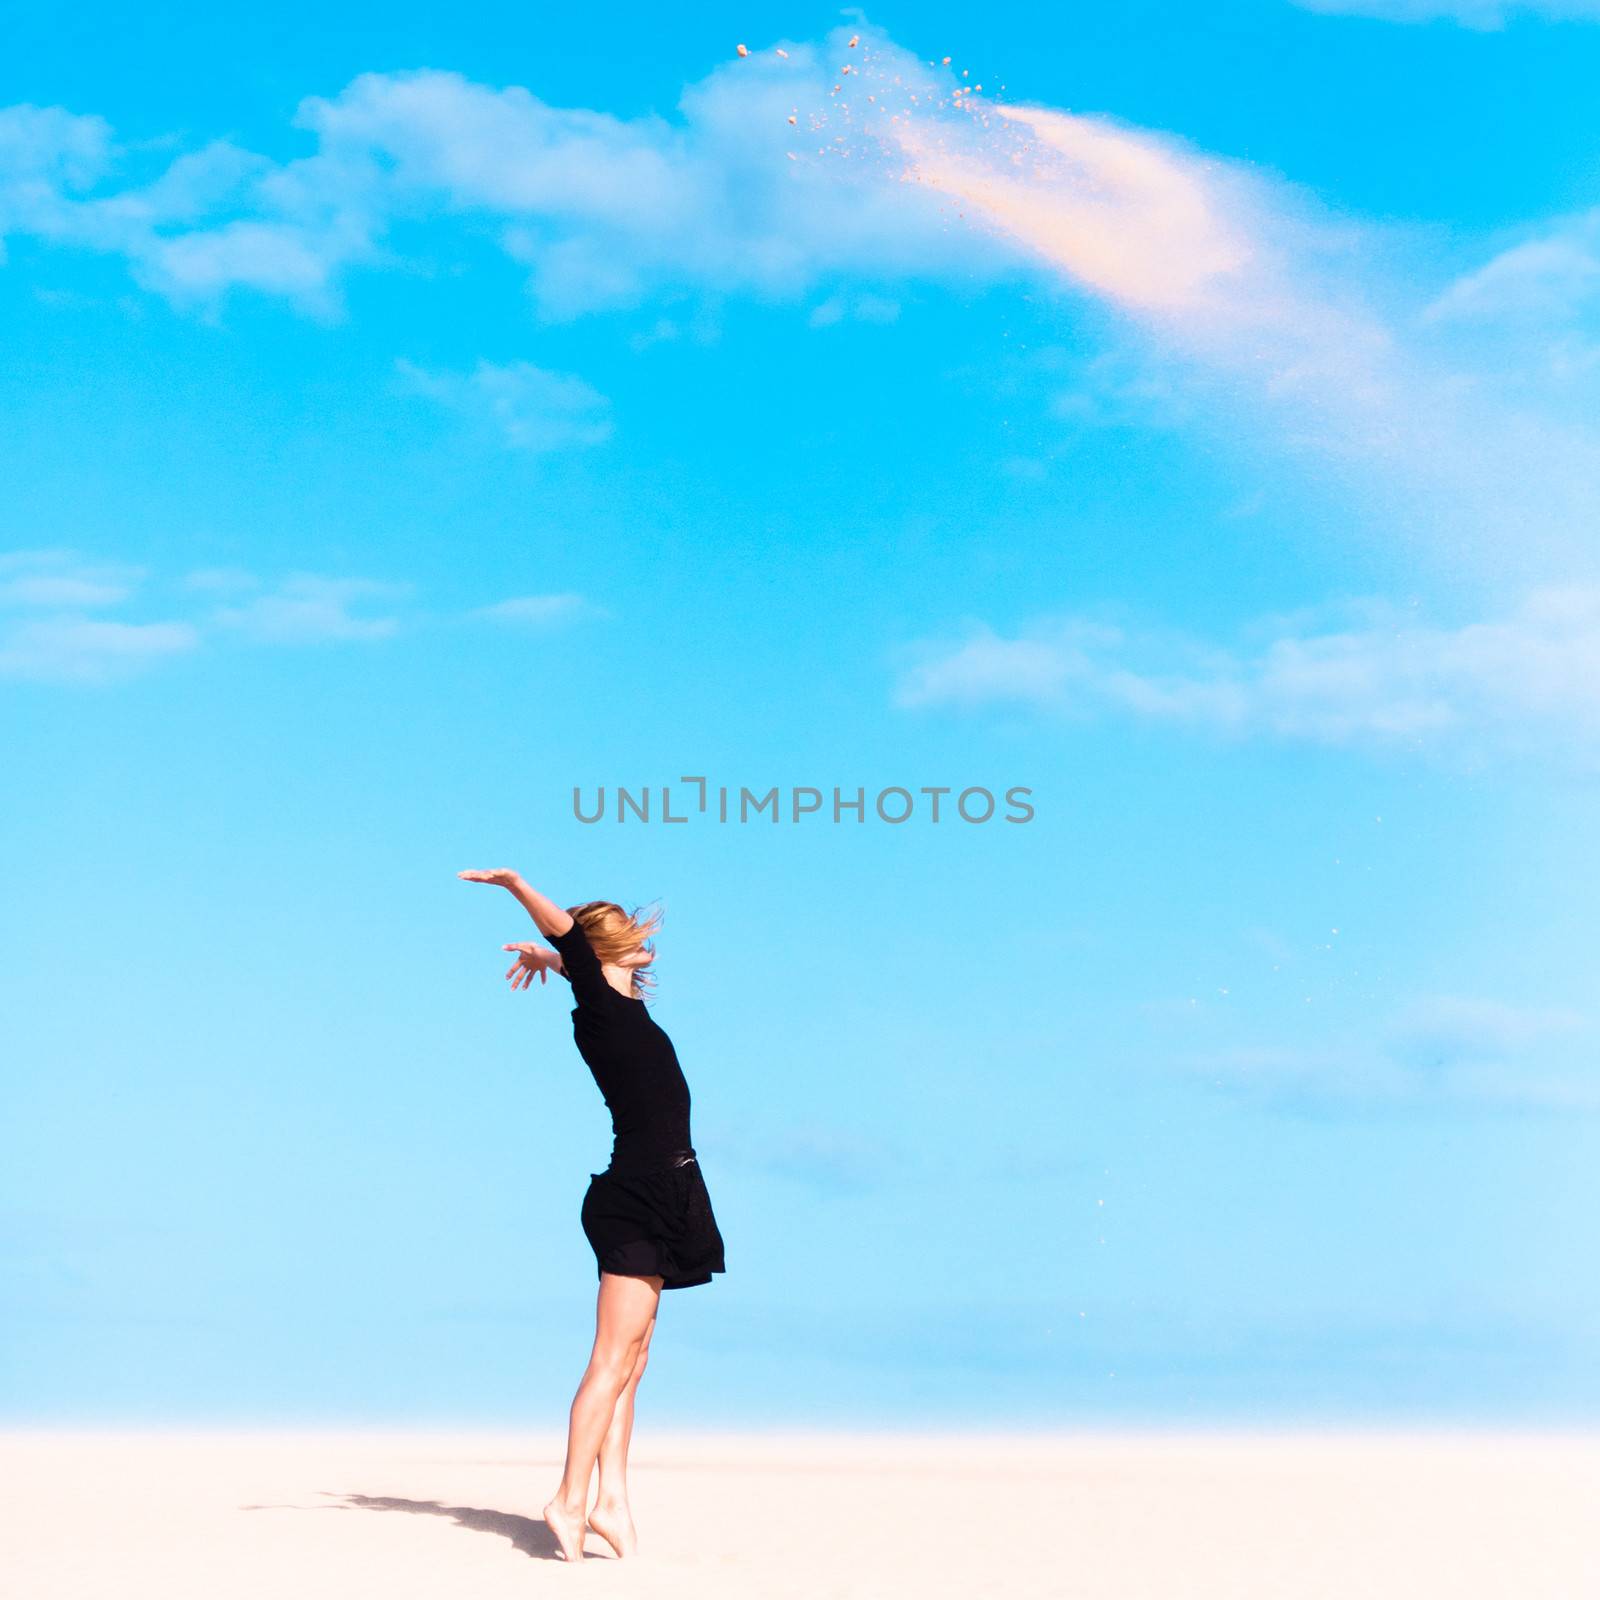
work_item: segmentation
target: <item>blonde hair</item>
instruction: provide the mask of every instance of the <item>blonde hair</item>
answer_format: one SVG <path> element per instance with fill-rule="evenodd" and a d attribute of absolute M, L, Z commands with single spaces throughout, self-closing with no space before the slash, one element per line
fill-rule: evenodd
<path fill-rule="evenodd" d="M 646 970 L 655 957 L 654 946 L 649 942 L 662 921 L 661 908 L 636 908 L 631 914 L 613 901 L 592 901 L 568 908 L 570 914 L 581 926 L 602 965 L 612 964 L 632 966 L 631 981 L 634 998 L 643 999 L 654 986 L 654 974 Z"/>

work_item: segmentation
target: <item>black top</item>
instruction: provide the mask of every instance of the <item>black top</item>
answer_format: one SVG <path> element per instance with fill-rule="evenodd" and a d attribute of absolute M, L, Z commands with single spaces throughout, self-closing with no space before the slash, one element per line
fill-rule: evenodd
<path fill-rule="evenodd" d="M 611 1111 L 614 1139 L 612 1162 L 618 1166 L 646 1163 L 690 1148 L 690 1093 L 669 1037 L 655 1022 L 643 1001 L 622 994 L 606 980 L 600 963 L 580 923 L 575 920 L 567 934 L 546 936 L 560 954 L 577 1003 L 572 1012 L 575 1042 Z"/>

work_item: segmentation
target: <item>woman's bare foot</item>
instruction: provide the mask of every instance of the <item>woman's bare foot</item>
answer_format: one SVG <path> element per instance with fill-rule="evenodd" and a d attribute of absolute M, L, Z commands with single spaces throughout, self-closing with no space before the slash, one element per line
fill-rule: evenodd
<path fill-rule="evenodd" d="M 588 1526 L 609 1544 L 619 1559 L 636 1555 L 637 1545 L 636 1534 L 629 1507 L 625 1502 L 602 1502 L 596 1504 L 588 1519 Z"/>
<path fill-rule="evenodd" d="M 569 1508 L 558 1496 L 543 1507 L 543 1519 L 556 1537 L 565 1561 L 582 1563 L 584 1552 L 585 1517 L 582 1510 Z"/>

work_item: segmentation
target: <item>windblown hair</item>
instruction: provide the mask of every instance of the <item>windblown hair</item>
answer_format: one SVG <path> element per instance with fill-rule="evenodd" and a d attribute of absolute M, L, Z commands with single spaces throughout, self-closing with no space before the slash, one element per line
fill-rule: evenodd
<path fill-rule="evenodd" d="M 617 964 L 632 967 L 631 981 L 634 997 L 643 1000 L 655 984 L 654 974 L 646 969 L 656 956 L 651 938 L 662 921 L 661 908 L 637 908 L 631 914 L 614 902 L 594 901 L 568 907 L 569 913 L 582 927 L 601 964 Z"/>

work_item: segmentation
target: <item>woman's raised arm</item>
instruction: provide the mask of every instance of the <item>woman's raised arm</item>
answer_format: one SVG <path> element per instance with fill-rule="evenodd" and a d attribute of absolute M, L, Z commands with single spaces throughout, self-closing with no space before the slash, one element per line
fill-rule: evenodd
<path fill-rule="evenodd" d="M 527 911 L 542 935 L 548 938 L 565 934 L 572 928 L 574 920 L 567 911 L 525 882 L 515 870 L 502 868 L 486 870 L 462 870 L 456 875 L 464 881 L 489 884 L 506 888 Z"/>

